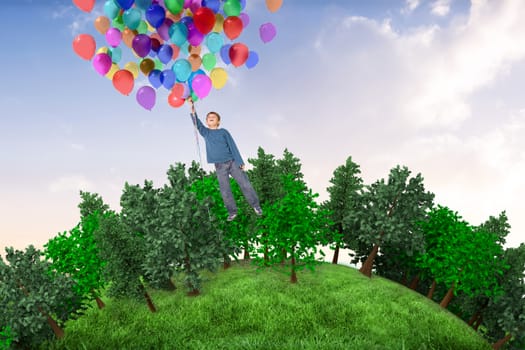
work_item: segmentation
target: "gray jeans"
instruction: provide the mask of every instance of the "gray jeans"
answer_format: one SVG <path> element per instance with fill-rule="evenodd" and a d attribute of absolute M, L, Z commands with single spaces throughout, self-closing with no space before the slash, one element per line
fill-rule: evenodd
<path fill-rule="evenodd" d="M 229 175 L 230 175 L 235 179 L 248 203 L 254 208 L 260 208 L 260 205 L 258 197 L 249 180 L 245 172 L 232 160 L 222 163 L 215 163 L 215 167 L 221 193 L 224 203 L 230 215 L 231 214 L 237 214 L 237 207 L 232 192 L 230 184 Z"/>

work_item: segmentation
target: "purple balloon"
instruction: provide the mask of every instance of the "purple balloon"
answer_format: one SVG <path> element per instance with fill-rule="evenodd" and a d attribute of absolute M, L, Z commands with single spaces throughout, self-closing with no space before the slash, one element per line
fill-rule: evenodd
<path fill-rule="evenodd" d="M 112 47 L 117 47 L 120 43 L 122 38 L 122 34 L 120 30 L 117 28 L 112 27 L 107 30 L 106 35 L 105 33 L 107 43 Z"/>
<path fill-rule="evenodd" d="M 92 61 L 93 65 L 95 69 L 99 74 L 104 76 L 108 73 L 111 68 L 112 64 L 112 60 L 110 56 L 108 54 L 104 53 L 100 53 L 95 55 Z"/>
<path fill-rule="evenodd" d="M 248 14 L 243 12 L 243 13 L 240 14 L 239 17 L 241 20 L 243 24 L 243 28 L 246 28 L 249 24 L 250 22 L 250 18 Z"/>
<path fill-rule="evenodd" d="M 196 28 L 194 27 L 188 31 L 188 41 L 191 45 L 195 47 L 200 45 L 204 39 L 204 35 Z"/>
<path fill-rule="evenodd" d="M 260 26 L 259 31 L 260 36 L 261 40 L 265 43 L 270 42 L 276 35 L 276 30 L 275 26 L 271 23 L 265 23 Z"/>
<path fill-rule="evenodd" d="M 143 87 L 139 88 L 136 94 L 136 99 L 139 104 L 144 108 L 148 110 L 150 110 L 154 107 L 156 98 L 156 93 L 154 89 L 152 87 L 148 86 L 141 86 Z"/>
<path fill-rule="evenodd" d="M 146 57 L 150 51 L 152 46 L 151 39 L 148 35 L 144 34 L 138 34 L 133 38 L 132 43 L 132 47 L 136 54 L 140 57 Z"/>
<path fill-rule="evenodd" d="M 192 89 L 195 93 L 200 99 L 205 98 L 209 93 L 211 89 L 212 85 L 211 79 L 206 75 L 204 74 L 196 74 L 191 83 Z"/>
<path fill-rule="evenodd" d="M 162 39 L 166 41 L 170 40 L 169 29 L 173 24 L 173 20 L 166 18 L 162 24 L 157 28 L 157 31 L 159 35 Z"/>

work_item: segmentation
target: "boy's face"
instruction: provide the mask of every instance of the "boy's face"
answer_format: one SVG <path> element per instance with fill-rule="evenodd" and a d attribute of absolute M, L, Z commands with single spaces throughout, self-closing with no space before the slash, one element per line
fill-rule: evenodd
<path fill-rule="evenodd" d="M 220 123 L 218 117 L 214 114 L 212 113 L 207 115 L 206 120 L 207 126 L 211 129 L 217 129 Z"/>

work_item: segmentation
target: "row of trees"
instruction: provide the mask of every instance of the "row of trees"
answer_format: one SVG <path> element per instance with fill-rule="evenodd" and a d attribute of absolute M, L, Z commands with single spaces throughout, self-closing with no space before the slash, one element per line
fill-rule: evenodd
<path fill-rule="evenodd" d="M 81 192 L 80 223 L 70 231 L 59 234 L 47 243 L 43 253 L 30 246 L 25 252 L 8 250 L 7 261 L 0 264 L 0 294 L 7 313 L 0 318 L 0 323 L 9 329 L 16 344 L 25 345 L 38 343 L 54 334 L 60 338 L 65 320 L 77 317 L 95 300 L 102 309 L 101 290 L 105 289 L 108 296 L 142 298 L 153 313 L 157 309 L 148 292 L 149 288 L 176 289 L 174 276 L 181 275 L 188 295 L 199 295 L 202 285 L 201 270 L 216 271 L 221 262 L 225 268 L 244 251 L 244 259 L 251 259 L 260 266 L 283 266 L 289 271 L 291 283 L 297 282 L 297 271 L 303 268 L 315 269 L 320 245 L 334 248 L 333 263 L 338 263 L 340 248 L 351 249 L 354 263 L 361 263 L 360 271 L 368 277 L 375 273 L 407 285 L 453 311 L 498 346 L 510 340 L 510 348 L 521 346 L 524 326 L 523 275 L 525 260 L 525 247 L 502 249 L 510 228 L 504 212 L 478 226 L 469 225 L 456 213 L 444 206 L 433 204 L 434 195 L 425 190 L 421 174 L 412 177 L 408 168 L 398 166 L 390 170 L 388 179 L 381 179 L 369 185 L 362 184 L 359 166 L 350 159 L 335 170 L 328 189 L 329 199 L 320 205 L 303 179 L 300 160 L 286 149 L 279 160 L 259 147 L 257 158 L 248 160 L 253 166 L 248 175 L 260 198 L 264 213 L 258 220 L 244 199 L 236 183 L 232 181 L 232 188 L 239 207 L 239 215 L 234 222 L 226 222 L 227 212 L 222 202 L 215 173 L 206 174 L 195 162 L 188 169 L 180 162 L 167 171 L 168 182 L 161 188 L 155 188 L 150 180 L 142 186 L 125 184 L 121 198 L 121 213 L 110 210 L 98 194 Z"/>

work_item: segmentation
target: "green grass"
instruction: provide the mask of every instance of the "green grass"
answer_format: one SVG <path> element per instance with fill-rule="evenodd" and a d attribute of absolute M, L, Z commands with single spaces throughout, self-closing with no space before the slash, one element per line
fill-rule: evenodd
<path fill-rule="evenodd" d="M 207 274 L 200 297 L 187 297 L 180 281 L 176 292 L 152 291 L 151 296 L 159 312 L 151 313 L 144 302 L 129 300 L 106 300 L 106 308 L 99 310 L 94 307 L 78 320 L 67 322 L 65 339 L 46 345 L 48 349 L 295 349 L 492 349 L 486 342 L 462 321 L 430 300 L 398 284 L 379 277 L 367 278 L 351 267 L 324 263 L 313 272 L 305 271 L 298 274 L 298 284 L 291 284 L 286 273 L 269 269 L 257 271 L 255 267 L 235 264 L 230 269 L 214 274 Z"/>

